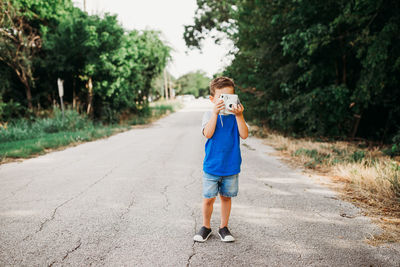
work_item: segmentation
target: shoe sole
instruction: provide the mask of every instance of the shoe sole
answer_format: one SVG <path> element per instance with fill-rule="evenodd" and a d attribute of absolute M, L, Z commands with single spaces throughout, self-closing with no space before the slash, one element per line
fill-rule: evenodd
<path fill-rule="evenodd" d="M 212 233 L 213 232 L 210 232 L 205 239 L 201 241 L 197 240 L 193 240 L 196 242 L 203 242 L 207 241 L 210 236 Z"/>
<path fill-rule="evenodd" d="M 234 242 L 235 240 L 236 239 L 232 240 L 224 240 L 218 231 L 218 235 L 220 236 L 221 241 L 226 242 Z"/>

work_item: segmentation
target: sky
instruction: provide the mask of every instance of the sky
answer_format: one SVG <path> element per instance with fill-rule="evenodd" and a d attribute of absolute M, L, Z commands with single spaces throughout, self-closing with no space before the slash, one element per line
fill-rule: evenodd
<path fill-rule="evenodd" d="M 194 21 L 194 15 L 197 7 L 196 0 L 125 0 L 86 0 L 86 8 L 89 14 L 103 14 L 106 12 L 113 14 L 117 14 L 117 18 L 125 29 L 130 30 L 134 29 L 139 30 L 143 30 L 147 29 L 158 30 L 162 31 L 161 39 L 173 48 L 172 54 L 172 62 L 168 64 L 167 69 L 175 78 L 192 71 L 201 70 L 205 72 L 210 79 L 214 73 L 222 71 L 224 67 L 230 64 L 232 57 L 226 55 L 232 47 L 231 41 L 226 40 L 220 45 L 215 44 L 211 38 L 207 38 L 202 42 L 203 46 L 202 51 L 197 50 L 189 50 L 186 46 L 183 37 L 184 25 L 192 25 Z M 75 5 L 83 10 L 83 0 L 73 0 Z"/>

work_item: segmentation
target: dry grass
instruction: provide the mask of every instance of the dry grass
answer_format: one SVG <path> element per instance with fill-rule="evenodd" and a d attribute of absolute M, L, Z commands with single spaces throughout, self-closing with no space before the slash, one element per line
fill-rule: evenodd
<path fill-rule="evenodd" d="M 399 158 L 391 158 L 382 153 L 379 147 L 368 147 L 361 143 L 340 141 L 327 142 L 316 141 L 310 138 L 296 138 L 286 137 L 268 129 L 251 126 L 251 134 L 264 138 L 264 142 L 279 151 L 278 153 L 286 159 L 285 161 L 297 167 L 302 165 L 306 172 L 327 176 L 333 182 L 328 186 L 340 193 L 342 199 L 350 202 L 363 209 L 365 214 L 371 217 L 384 230 L 382 234 L 369 237 L 367 242 L 374 245 L 386 242 L 400 242 L 400 167 Z"/>

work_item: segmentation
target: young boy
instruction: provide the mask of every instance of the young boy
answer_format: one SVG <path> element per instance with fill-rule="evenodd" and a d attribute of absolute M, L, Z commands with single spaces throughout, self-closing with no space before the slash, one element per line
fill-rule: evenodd
<path fill-rule="evenodd" d="M 202 134 L 208 139 L 205 145 L 205 157 L 203 163 L 203 202 L 202 207 L 203 221 L 203 225 L 193 239 L 199 242 L 203 242 L 207 240 L 211 233 L 210 221 L 216 196 L 219 192 L 221 203 L 221 222 L 219 227 L 218 234 L 223 242 L 231 242 L 235 240 L 228 228 L 228 224 L 231 208 L 231 197 L 237 196 L 238 190 L 238 176 L 240 172 L 240 166 L 242 162 L 240 148 L 240 137 L 245 140 L 248 136 L 248 126 L 244 119 L 243 115 L 244 107 L 240 104 L 233 107 L 232 114 L 224 115 L 218 113 L 224 109 L 224 102 L 218 98 L 222 93 L 231 94 L 235 93 L 235 85 L 232 79 L 225 77 L 218 77 L 211 81 L 210 86 L 210 99 L 214 105 L 213 109 L 204 113 L 202 124 Z"/>

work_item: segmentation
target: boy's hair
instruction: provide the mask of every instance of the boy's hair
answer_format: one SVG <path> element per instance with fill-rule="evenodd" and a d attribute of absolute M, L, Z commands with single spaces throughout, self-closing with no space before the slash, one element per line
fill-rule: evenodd
<path fill-rule="evenodd" d="M 235 85 L 233 79 L 232 79 L 228 77 L 223 76 L 213 79 L 210 83 L 210 95 L 213 96 L 215 95 L 215 90 L 217 89 L 221 89 L 225 87 L 232 87 L 234 90 L 235 92 Z"/>

